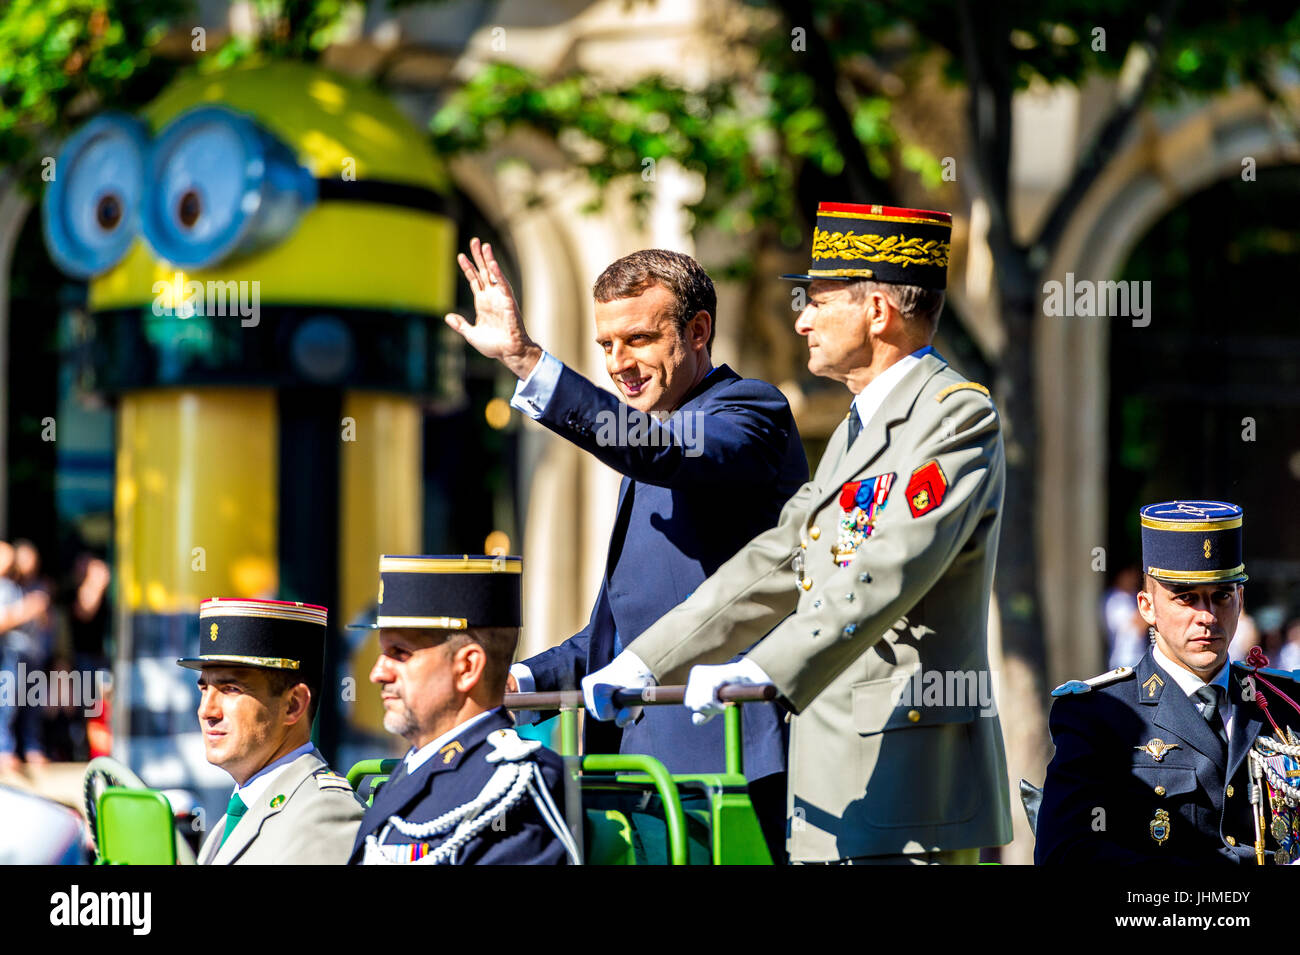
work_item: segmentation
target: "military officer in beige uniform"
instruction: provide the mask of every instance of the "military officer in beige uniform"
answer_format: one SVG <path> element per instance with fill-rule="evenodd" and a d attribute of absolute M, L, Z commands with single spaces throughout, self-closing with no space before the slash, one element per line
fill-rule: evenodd
<path fill-rule="evenodd" d="M 199 853 L 199 864 L 345 864 L 365 808 L 345 779 L 331 771 L 309 736 L 322 687 L 326 608 L 302 603 L 212 598 L 200 606 L 201 655 L 177 662 L 200 672 L 201 701 L 198 712 L 208 761 L 230 773 L 236 784 L 225 813 L 209 833 Z"/>
<path fill-rule="evenodd" d="M 611 663 L 582 681 L 589 709 L 596 718 L 626 720 L 636 715 L 611 704 L 612 689 L 688 681 L 687 704 L 701 721 L 722 710 L 715 693 L 722 684 L 773 682 L 793 716 L 790 750 L 790 855 L 795 862 L 925 863 L 977 861 L 979 848 L 1003 845 L 1012 838 L 1002 730 L 990 694 L 986 628 L 999 531 L 1005 467 L 999 416 L 985 389 L 955 372 L 930 346 L 943 302 L 951 219 L 944 213 L 823 202 L 819 208 L 810 273 L 809 302 L 795 326 L 809 341 L 811 372 L 844 382 L 855 396 L 845 422 L 834 432 L 814 477 L 785 505 L 777 526 L 754 539 Z M 722 662 L 749 648 L 740 662 Z"/>

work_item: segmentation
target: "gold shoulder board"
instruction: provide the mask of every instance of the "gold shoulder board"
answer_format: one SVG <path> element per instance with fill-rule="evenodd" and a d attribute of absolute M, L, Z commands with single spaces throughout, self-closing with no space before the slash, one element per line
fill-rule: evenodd
<path fill-rule="evenodd" d="M 936 397 L 936 402 L 941 402 L 950 395 L 958 391 L 965 390 L 974 390 L 979 392 L 989 398 L 990 393 L 988 388 L 975 382 L 960 382 L 948 386 L 941 390 Z"/>

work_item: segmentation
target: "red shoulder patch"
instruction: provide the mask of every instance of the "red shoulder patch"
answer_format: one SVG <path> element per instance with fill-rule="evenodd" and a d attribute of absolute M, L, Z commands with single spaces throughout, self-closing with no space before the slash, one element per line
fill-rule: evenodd
<path fill-rule="evenodd" d="M 906 495 L 912 515 L 915 519 L 938 507 L 942 502 L 947 490 L 947 480 L 936 459 L 932 460 L 913 471 L 906 489 Z"/>

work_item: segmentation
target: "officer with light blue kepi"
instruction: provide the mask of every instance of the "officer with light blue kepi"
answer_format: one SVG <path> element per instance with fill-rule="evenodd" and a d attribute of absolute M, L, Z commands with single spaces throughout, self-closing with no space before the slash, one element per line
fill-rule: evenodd
<path fill-rule="evenodd" d="M 1123 667 L 1086 681 L 1070 681 L 1056 689 L 1049 724 L 1057 752 L 1049 765 L 1037 821 L 1036 863 L 1155 862 L 1198 864 L 1290 861 L 1300 839 L 1295 810 L 1297 791 L 1286 778 L 1293 770 L 1299 776 L 1300 713 L 1293 704 L 1300 692 L 1290 673 L 1267 669 L 1264 655 L 1255 650 L 1246 664 L 1228 663 L 1228 648 L 1242 610 L 1246 576 L 1242 552 L 1243 510 L 1234 504 L 1210 501 L 1173 501 L 1145 506 L 1140 512 L 1144 576 L 1136 604 L 1152 635 L 1152 647 L 1135 667 Z"/>

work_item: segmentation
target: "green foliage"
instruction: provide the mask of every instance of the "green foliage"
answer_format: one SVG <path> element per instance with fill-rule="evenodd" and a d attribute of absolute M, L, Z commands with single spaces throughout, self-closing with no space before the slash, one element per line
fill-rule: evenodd
<path fill-rule="evenodd" d="M 167 21 L 180 15 L 189 5 L 183 0 L 133 0 L 129 4 L 104 0 L 12 0 L 0 9 L 0 167 L 30 162 L 32 149 L 45 135 L 63 133 L 93 102 L 132 102 Z"/>
<path fill-rule="evenodd" d="M 107 107 L 130 112 L 152 99 L 186 63 L 174 57 L 193 52 L 190 33 L 195 12 L 192 0 L 3 0 L 0 4 L 0 170 L 16 170 L 31 182 L 41 153 L 96 110 Z M 204 51 L 197 64 L 204 70 L 222 70 L 251 55 L 311 60 L 333 41 L 346 11 L 364 5 L 353 0 L 255 0 L 253 8 L 261 29 L 256 36 L 232 38 L 219 49 Z M 185 41 L 184 49 L 172 51 L 171 57 L 159 55 L 160 45 L 170 30 Z"/>

